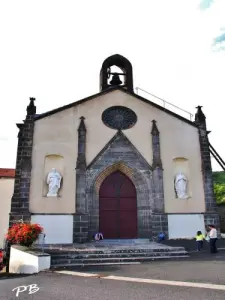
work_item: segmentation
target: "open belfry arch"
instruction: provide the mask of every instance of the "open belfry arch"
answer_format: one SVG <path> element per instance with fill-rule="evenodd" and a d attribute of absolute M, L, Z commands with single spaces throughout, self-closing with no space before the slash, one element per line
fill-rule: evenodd
<path fill-rule="evenodd" d="M 134 93 L 133 88 L 133 71 L 131 63 L 123 56 L 117 54 L 109 57 L 103 62 L 100 73 L 100 93 L 42 114 L 36 114 L 35 98 L 30 98 L 25 121 L 17 125 L 19 129 L 15 184 L 11 207 L 10 222 L 22 219 L 26 222 L 38 222 L 45 228 L 47 244 L 65 244 L 90 240 L 99 229 L 108 238 L 148 238 L 163 231 L 169 238 L 179 238 L 190 237 L 198 230 L 203 230 L 206 224 L 212 223 L 219 227 L 219 221 L 213 189 L 212 170 L 210 156 L 211 151 L 205 117 L 199 105 L 193 122 Z"/>

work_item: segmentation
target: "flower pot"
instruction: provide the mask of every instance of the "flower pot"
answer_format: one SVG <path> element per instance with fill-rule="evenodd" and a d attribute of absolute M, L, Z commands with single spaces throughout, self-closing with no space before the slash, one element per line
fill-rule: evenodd
<path fill-rule="evenodd" d="M 29 247 L 33 244 L 33 241 L 27 241 L 25 242 L 20 242 L 21 247 L 22 246 Z"/>

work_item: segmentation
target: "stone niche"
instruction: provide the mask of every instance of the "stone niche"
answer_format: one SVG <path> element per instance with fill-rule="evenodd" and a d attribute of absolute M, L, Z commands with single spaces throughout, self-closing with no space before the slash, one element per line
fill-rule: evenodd
<path fill-rule="evenodd" d="M 50 154 L 45 156 L 44 166 L 43 181 L 43 186 L 42 195 L 43 197 L 47 197 L 48 190 L 47 179 L 48 173 L 54 168 L 61 174 L 62 178 L 61 182 L 61 186 L 58 193 L 58 196 L 61 197 L 63 192 L 63 183 L 64 165 L 64 157 L 58 154 Z"/>
<path fill-rule="evenodd" d="M 173 159 L 173 177 L 174 193 L 174 197 L 175 199 L 179 199 L 177 196 L 175 189 L 175 185 L 174 180 L 177 174 L 177 173 L 182 172 L 180 173 L 184 174 L 187 179 L 187 193 L 188 197 L 186 200 L 190 199 L 192 197 L 191 192 L 191 181 L 189 167 L 189 163 L 187 158 L 182 157 L 178 157 Z M 183 200 L 185 199 L 180 199 Z"/>

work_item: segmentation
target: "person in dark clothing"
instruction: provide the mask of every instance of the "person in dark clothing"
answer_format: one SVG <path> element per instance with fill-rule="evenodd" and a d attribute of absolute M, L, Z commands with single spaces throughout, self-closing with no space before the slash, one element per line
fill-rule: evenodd
<path fill-rule="evenodd" d="M 216 245 L 217 239 L 217 231 L 214 225 L 211 225 L 209 226 L 210 230 L 209 234 L 210 242 L 210 252 L 213 253 L 217 253 L 217 249 Z"/>

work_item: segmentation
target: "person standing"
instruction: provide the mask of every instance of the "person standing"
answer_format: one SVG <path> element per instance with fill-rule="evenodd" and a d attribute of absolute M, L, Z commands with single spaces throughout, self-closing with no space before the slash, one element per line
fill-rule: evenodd
<path fill-rule="evenodd" d="M 210 233 L 209 231 L 210 245 L 210 252 L 213 253 L 217 253 L 217 249 L 216 245 L 217 239 L 217 231 L 214 225 L 209 225 Z"/>
<path fill-rule="evenodd" d="M 203 248 L 203 242 L 205 238 L 205 237 L 202 233 L 201 231 L 198 231 L 196 235 L 197 250 L 197 251 L 201 251 Z"/>

